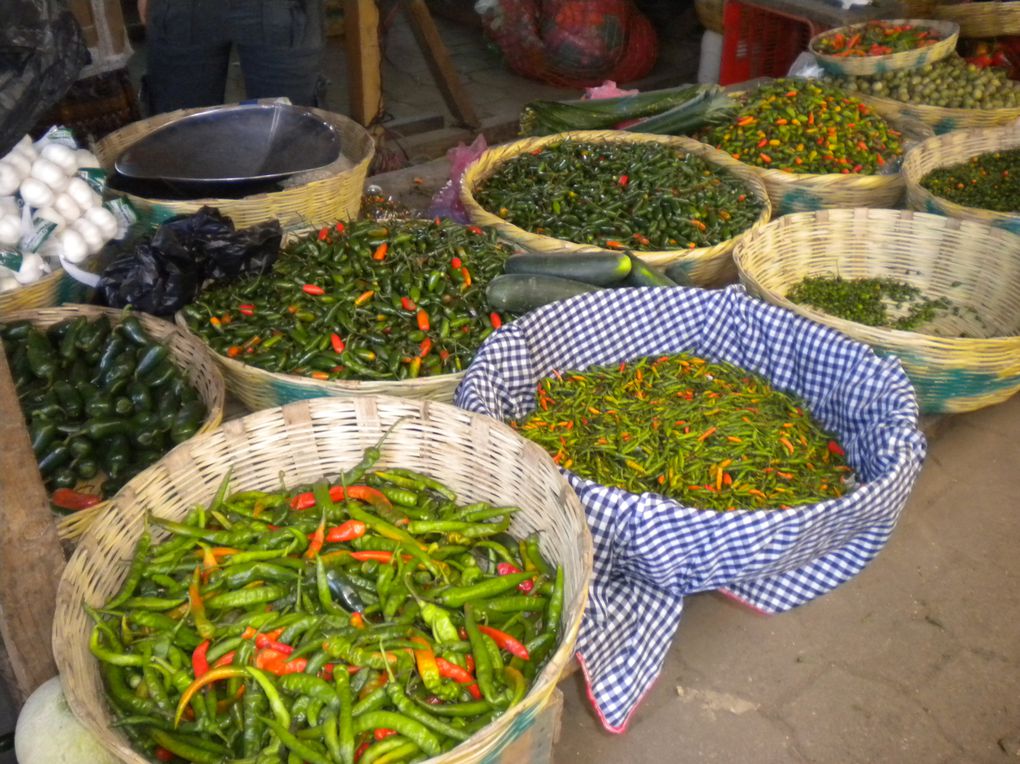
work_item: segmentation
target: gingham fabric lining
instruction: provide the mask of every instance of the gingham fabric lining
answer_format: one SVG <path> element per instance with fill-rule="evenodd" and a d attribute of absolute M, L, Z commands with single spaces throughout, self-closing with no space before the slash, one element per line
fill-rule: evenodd
<path fill-rule="evenodd" d="M 690 352 L 714 361 L 726 361 L 767 376 L 775 387 L 799 394 L 822 425 L 838 436 L 859 481 L 854 491 L 838 499 L 785 511 L 742 511 L 723 513 L 693 509 L 655 494 L 638 495 L 599 485 L 564 471 L 585 508 L 594 543 L 594 576 L 576 650 L 584 668 L 590 696 L 607 730 L 622 732 L 638 703 L 658 675 L 680 619 L 684 595 L 721 588 L 766 613 L 782 612 L 827 592 L 857 574 L 885 545 L 919 472 L 925 453 L 925 441 L 917 426 L 918 411 L 911 384 L 895 359 L 877 357 L 869 348 L 827 328 L 748 297 L 738 285 L 722 290 L 642 288 L 594 292 L 540 308 L 498 330 L 481 348 L 456 393 L 456 405 L 503 420 L 521 419 L 533 409 L 536 382 L 556 371 L 631 360 L 650 355 Z"/>

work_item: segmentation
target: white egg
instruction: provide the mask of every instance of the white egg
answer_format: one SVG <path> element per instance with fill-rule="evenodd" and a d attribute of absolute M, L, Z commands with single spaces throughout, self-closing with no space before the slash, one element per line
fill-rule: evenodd
<path fill-rule="evenodd" d="M 21 223 L 20 219 L 17 215 L 9 214 L 5 214 L 0 219 L 0 245 L 5 246 L 13 246 L 19 244 L 21 237 Z"/>
<path fill-rule="evenodd" d="M 82 208 L 69 193 L 65 192 L 57 195 L 53 203 L 53 207 L 58 213 L 62 215 L 67 222 L 71 223 L 79 219 L 82 215 Z"/>
<path fill-rule="evenodd" d="M 0 196 L 0 215 L 9 214 L 16 215 L 20 217 L 21 209 L 16 198 L 12 195 L 8 195 L 6 196 Z"/>
<path fill-rule="evenodd" d="M 41 208 L 53 204 L 55 196 L 53 192 L 48 186 L 38 179 L 29 177 L 24 179 L 21 184 L 19 190 L 24 201 L 32 208 Z"/>
<path fill-rule="evenodd" d="M 62 184 L 66 184 L 67 175 L 58 165 L 47 159 L 40 157 L 31 165 L 31 176 L 40 180 L 50 187 L 53 188 Z"/>
<path fill-rule="evenodd" d="M 0 194 L 7 196 L 15 192 L 20 184 L 22 177 L 16 166 L 7 160 L 0 161 Z"/>
<path fill-rule="evenodd" d="M 101 199 L 89 185 L 85 180 L 80 177 L 72 177 L 69 182 L 65 192 L 83 209 L 96 206 L 101 203 Z"/>
<path fill-rule="evenodd" d="M 88 248 L 88 254 L 94 254 L 102 248 L 106 240 L 98 227 L 87 219 L 83 218 L 79 218 L 72 225 L 73 230 L 77 231 L 84 240 Z"/>
<path fill-rule="evenodd" d="M 27 158 L 19 152 L 12 152 L 3 160 L 15 168 L 22 180 L 30 175 L 32 164 L 32 160 Z"/>
<path fill-rule="evenodd" d="M 49 143 L 43 147 L 40 152 L 40 156 L 52 162 L 61 168 L 65 174 L 70 175 L 74 173 L 78 168 L 78 163 L 76 150 L 62 144 L 56 143 Z"/>
<path fill-rule="evenodd" d="M 57 210 L 53 205 L 36 211 L 36 217 L 56 224 L 58 230 L 66 226 L 68 221 L 66 217 Z M 55 201 L 54 206 L 64 196 L 60 194 Z"/>
<path fill-rule="evenodd" d="M 28 253 L 23 255 L 21 267 L 15 276 L 18 282 L 22 284 L 32 283 L 36 281 L 44 275 L 44 262 L 41 256 L 36 253 Z"/>
<path fill-rule="evenodd" d="M 57 235 L 63 257 L 73 263 L 77 263 L 87 259 L 89 252 L 89 248 L 85 240 L 79 232 L 72 228 L 67 228 Z"/>
<path fill-rule="evenodd" d="M 31 143 L 25 146 L 20 145 L 15 147 L 14 152 L 19 154 L 24 157 L 30 162 L 35 161 L 39 156 L 39 152 Z"/>
<path fill-rule="evenodd" d="M 78 168 L 97 168 L 101 167 L 100 162 L 93 153 L 86 149 L 78 149 L 75 153 Z"/>
<path fill-rule="evenodd" d="M 116 237 L 119 227 L 116 218 L 111 211 L 102 206 L 98 206 L 85 210 L 84 217 L 98 227 L 105 239 L 110 240 Z"/>

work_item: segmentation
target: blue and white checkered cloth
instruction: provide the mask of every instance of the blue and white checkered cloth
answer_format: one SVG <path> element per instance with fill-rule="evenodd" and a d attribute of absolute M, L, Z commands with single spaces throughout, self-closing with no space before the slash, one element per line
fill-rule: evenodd
<path fill-rule="evenodd" d="M 783 612 L 829 591 L 859 573 L 887 541 L 920 470 L 926 450 L 913 389 L 897 360 L 877 357 L 867 346 L 785 310 L 751 299 L 739 285 L 722 290 L 643 288 L 599 291 L 542 307 L 494 332 L 478 352 L 456 394 L 456 405 L 503 420 L 520 419 L 534 409 L 536 384 L 552 372 L 627 361 L 645 356 L 688 352 L 712 361 L 725 361 L 766 376 L 776 388 L 798 394 L 824 428 L 837 435 L 855 472 L 856 488 L 840 498 L 787 510 L 717 512 L 692 508 L 653 493 L 637 494 L 603 486 L 563 471 L 584 505 L 594 542 L 594 576 L 576 650 L 586 675 L 592 700 L 607 730 L 622 732 L 643 695 L 657 678 L 681 616 L 684 595 L 720 589 L 767 613 Z"/>

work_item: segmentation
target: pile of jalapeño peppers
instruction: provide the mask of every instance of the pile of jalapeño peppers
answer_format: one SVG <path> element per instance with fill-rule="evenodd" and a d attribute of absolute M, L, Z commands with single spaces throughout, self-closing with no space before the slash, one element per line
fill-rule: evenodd
<path fill-rule="evenodd" d="M 171 534 L 160 544 L 144 532 L 121 590 L 100 609 L 89 611 L 95 622 L 89 646 L 98 661 L 116 721 L 138 750 L 159 761 L 250 764 L 286 761 L 312 764 L 406 762 L 429 758 L 454 747 L 523 699 L 546 660 L 555 650 L 563 604 L 563 570 L 542 558 L 535 535 L 519 541 L 506 534 L 516 507 L 497 507 L 481 502 L 461 506 L 452 490 L 428 476 L 398 468 L 372 469 L 380 451 L 376 446 L 334 483 L 323 481 L 299 490 L 229 492 L 227 476 L 209 507 L 197 507 L 182 523 L 151 516 L 148 523 Z"/>
<path fill-rule="evenodd" d="M 487 309 L 484 289 L 491 278 L 500 273 L 510 249 L 496 240 L 494 233 L 438 219 L 432 221 L 408 219 L 383 222 L 364 220 L 338 224 L 287 245 L 270 274 L 205 289 L 197 300 L 182 310 L 189 327 L 219 353 L 267 371 L 306 376 L 316 379 L 400 380 L 462 371 L 482 341 L 502 323 L 502 316 Z"/>

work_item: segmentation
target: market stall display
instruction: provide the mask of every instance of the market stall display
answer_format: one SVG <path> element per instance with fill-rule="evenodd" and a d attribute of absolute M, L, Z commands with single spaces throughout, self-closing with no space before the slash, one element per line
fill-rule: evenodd
<path fill-rule="evenodd" d="M 925 140 L 909 151 L 902 168 L 907 188 L 906 204 L 912 209 L 987 223 L 1020 234 L 1020 200 L 1016 192 L 1016 185 L 1020 180 L 1020 132 L 1014 124 L 999 127 L 959 130 Z"/>
<path fill-rule="evenodd" d="M 102 511 L 106 501 L 129 478 L 161 457 L 166 451 L 195 434 L 217 427 L 223 416 L 225 384 L 204 347 L 171 324 L 143 314 L 136 315 L 94 306 L 67 305 L 10 314 L 0 322 L 0 331 L 41 471 L 56 509 L 70 512 L 57 523 L 62 538 L 79 538 Z"/>
<path fill-rule="evenodd" d="M 126 486 L 70 559 L 59 589 L 54 648 L 67 701 L 78 717 L 112 752 L 126 761 L 146 761 L 130 743 L 130 731 L 141 730 L 163 748 L 193 756 L 211 745 L 192 733 L 185 706 L 201 715 L 209 697 L 246 687 L 236 709 L 259 735 L 231 735 L 226 745 L 279 747 L 274 738 L 311 761 L 348 761 L 352 742 L 378 740 L 376 749 L 405 746 L 402 761 L 410 758 L 408 739 L 439 761 L 480 762 L 526 730 L 551 693 L 571 653 L 585 603 L 591 567 L 591 545 L 578 500 L 542 451 L 499 423 L 441 404 L 384 398 L 310 400 L 254 414 L 184 444 Z M 162 657 L 140 666 L 137 657 L 111 658 L 120 638 L 101 625 L 97 631 L 84 605 L 108 610 L 112 607 L 131 609 L 136 651 L 146 642 L 144 622 L 167 642 L 167 666 L 180 651 L 188 660 L 172 670 L 183 681 L 169 695 L 196 698 L 160 711 L 158 696 L 117 695 L 132 708 L 133 723 L 113 725 L 102 683 L 140 669 L 153 689 L 163 686 Z M 204 536 L 217 565 L 203 573 L 199 556 L 183 584 L 192 605 L 174 634 L 154 627 L 174 611 L 136 611 L 155 580 L 168 584 L 155 568 L 128 562 L 139 544 L 165 559 L 202 546 Z M 266 537 L 263 551 L 238 566 L 213 538 L 249 544 L 254 523 L 283 518 L 302 527 L 297 534 L 282 529 Z M 519 649 L 530 614 L 556 622 L 560 634 L 553 645 L 536 631 L 531 646 L 537 661 L 548 646 L 547 659 L 524 695 L 521 684 L 532 660 Z M 266 600 L 309 596 L 310 612 L 330 608 L 320 619 L 296 614 L 245 615 L 243 600 Z M 413 519 L 405 526 L 392 523 L 415 509 L 400 503 L 409 490 L 427 498 L 420 507 L 462 507 L 461 521 Z M 391 598 L 372 606 L 370 596 L 383 586 L 406 594 L 397 605 L 406 622 L 377 623 Z M 261 588 L 217 590 L 227 576 L 263 576 L 274 567 L 286 572 Z M 417 537 L 472 545 L 479 551 L 476 574 L 456 549 L 421 548 Z M 501 566 L 500 547 L 513 559 L 522 554 L 501 535 L 485 535 L 496 526 L 525 541 L 520 574 Z M 329 654 L 313 655 L 324 640 L 312 639 L 308 650 L 296 635 L 329 624 Z M 337 694 L 374 680 L 360 705 L 340 704 Z M 433 586 L 423 578 L 437 572 L 458 577 L 463 586 Z M 306 671 L 290 673 L 300 661 L 334 673 L 331 684 Z M 288 732 L 302 717 L 315 719 L 314 735 Z M 477 725 L 465 725 L 458 712 L 488 707 Z M 186 520 L 199 504 L 206 507 L 204 528 Z M 396 729 L 401 738 L 385 745 L 374 729 Z M 438 694 L 447 704 L 417 703 L 415 687 L 426 698 Z M 362 646 L 359 625 L 383 641 Z M 312 489 L 292 496 L 281 493 L 280 483 Z M 212 529 L 228 515 L 237 521 L 233 531 Z M 483 520 L 507 512 L 510 525 Z M 309 588 L 297 596 L 298 579 L 308 576 Z M 400 681 L 385 683 L 388 663 Z M 352 480 L 346 487 L 336 484 L 338 473 Z M 361 478 L 379 486 L 354 489 Z M 337 677 L 350 674 L 349 686 L 337 685 Z M 461 647 L 473 652 L 473 665 L 462 656 Z M 367 606 L 355 615 L 357 596 Z M 497 697 L 507 685 L 517 694 Z M 151 713 L 164 722 L 141 721 Z"/>
<path fill-rule="evenodd" d="M 742 105 L 730 121 L 699 133 L 699 139 L 719 148 L 757 172 L 767 188 L 774 208 L 780 214 L 807 209 L 856 206 L 894 207 L 902 197 L 904 185 L 897 169 L 906 139 L 930 136 L 925 126 L 900 120 L 889 121 L 844 90 L 818 80 L 779 79 L 740 94 Z"/>
<path fill-rule="evenodd" d="M 365 178 L 375 150 L 374 142 L 365 129 L 345 116 L 319 109 L 306 109 L 307 113 L 329 125 L 339 135 L 341 155 L 335 162 L 311 173 L 296 176 L 276 189 L 239 198 L 208 198 L 180 200 L 164 198 L 150 198 L 127 192 L 116 192 L 119 197 L 129 200 L 139 211 L 153 214 L 156 218 L 192 213 L 204 206 L 217 208 L 222 214 L 232 219 L 238 228 L 246 228 L 263 221 L 277 219 L 286 231 L 319 226 L 356 217 L 359 211 Z M 96 144 L 95 152 L 103 167 L 111 172 L 122 153 L 159 128 L 186 117 L 208 111 L 232 108 L 228 106 L 181 110 L 157 115 L 128 125 L 108 135 Z"/>
<path fill-rule="evenodd" d="M 908 211 L 855 209 L 801 213 L 782 218 L 750 239 L 735 254 L 742 281 L 752 293 L 805 317 L 828 326 L 899 360 L 914 386 L 921 410 L 930 413 L 970 411 L 1006 400 L 1020 388 L 1020 236 L 980 223 Z M 835 277 L 846 279 L 887 278 L 919 289 L 923 297 L 940 303 L 928 321 L 908 331 L 849 320 L 791 301 L 789 292 L 806 277 Z M 905 313 L 904 306 L 893 307 L 893 316 Z"/>
<path fill-rule="evenodd" d="M 873 20 L 825 31 L 811 39 L 808 47 L 822 68 L 834 75 L 866 75 L 912 68 L 939 60 L 955 51 L 959 29 L 954 22 L 914 19 L 894 19 L 890 20 Z"/>
<path fill-rule="evenodd" d="M 544 306 L 505 326 L 482 347 L 457 392 L 456 404 L 501 420 L 522 422 L 537 409 L 554 408 L 538 389 L 543 380 L 566 376 L 567 372 L 687 352 L 713 363 L 727 363 L 766 377 L 774 388 L 799 396 L 816 421 L 833 436 L 855 475 L 843 496 L 781 510 L 778 497 L 770 509 L 742 509 L 754 500 L 737 503 L 738 512 L 699 509 L 652 491 L 635 493 L 590 481 L 560 463 L 584 506 L 595 541 L 595 573 L 577 650 L 597 712 L 606 728 L 621 732 L 659 671 L 682 612 L 683 597 L 694 592 L 722 589 L 767 612 L 783 612 L 826 592 L 855 575 L 880 551 L 909 495 L 925 451 L 913 389 L 896 360 L 878 357 L 866 346 L 818 324 L 745 295 L 739 285 L 720 290 L 674 288 L 605 290 Z M 703 441 L 692 447 L 679 446 L 663 456 L 698 461 L 707 452 Z M 644 433 L 632 432 L 631 446 L 636 453 Z M 605 409 L 610 401 L 592 404 Z M 793 449 L 804 450 L 798 438 Z"/>
<path fill-rule="evenodd" d="M 658 269 L 682 263 L 690 283 L 702 285 L 727 282 L 733 274 L 730 252 L 738 238 L 768 220 L 771 210 L 764 187 L 750 169 L 710 147 L 687 138 L 605 131 L 573 131 L 542 137 L 524 139 L 490 149 L 465 170 L 460 197 L 474 223 L 491 227 L 509 241 L 531 252 L 565 256 L 594 252 L 633 251 L 645 263 Z"/>
<path fill-rule="evenodd" d="M 268 277 L 254 277 L 206 290 L 178 315 L 178 322 L 207 343 L 226 376 L 228 389 L 253 410 L 302 398 L 331 395 L 388 394 L 449 400 L 476 348 L 504 319 L 486 306 L 485 291 L 490 279 L 499 272 L 511 250 L 492 233 L 442 220 L 394 219 L 383 222 L 365 220 L 332 226 L 289 242 Z"/>

